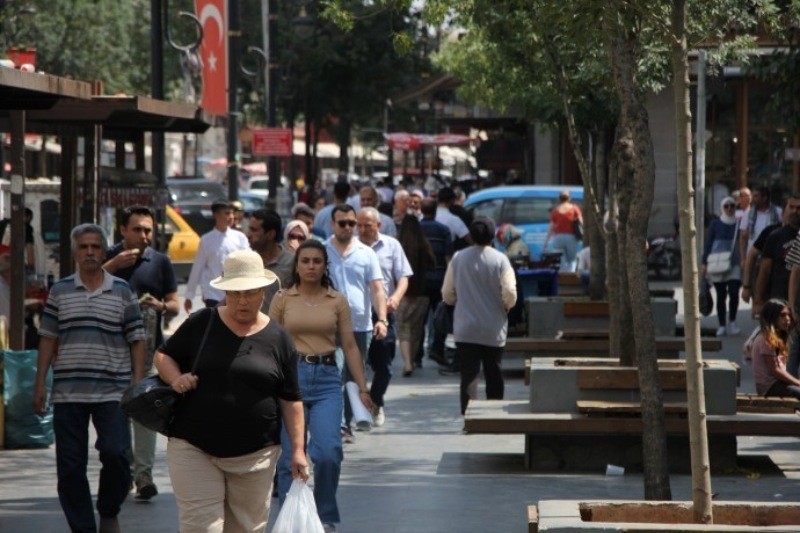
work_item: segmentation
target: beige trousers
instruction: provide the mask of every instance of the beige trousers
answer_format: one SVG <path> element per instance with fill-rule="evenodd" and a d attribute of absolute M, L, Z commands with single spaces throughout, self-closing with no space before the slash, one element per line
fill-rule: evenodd
<path fill-rule="evenodd" d="M 168 438 L 167 454 L 170 476 L 179 511 L 180 533 L 237 533 L 264 532 L 267 523 L 274 474 L 281 449 L 279 445 L 271 446 L 247 455 L 228 458 L 217 458 L 206 453 L 182 439 Z"/>

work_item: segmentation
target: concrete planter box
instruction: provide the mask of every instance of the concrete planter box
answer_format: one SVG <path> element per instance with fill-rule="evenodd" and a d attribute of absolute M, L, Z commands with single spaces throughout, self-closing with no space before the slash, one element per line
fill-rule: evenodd
<path fill-rule="evenodd" d="M 530 375 L 530 392 L 529 396 L 531 412 L 540 413 L 577 413 L 576 401 L 583 400 L 637 402 L 641 399 L 638 388 L 633 389 L 582 389 L 579 382 L 579 372 L 592 372 L 601 380 L 603 373 L 610 373 L 620 370 L 618 361 L 605 358 L 577 358 L 573 360 L 554 358 L 537 358 L 531 360 Z M 731 415 L 736 413 L 736 389 L 738 380 L 737 367 L 728 361 L 722 360 L 709 360 L 704 362 L 704 379 L 707 414 Z M 686 390 L 668 390 L 664 387 L 664 403 L 677 402 L 686 402 Z M 658 362 L 664 370 L 686 371 L 684 361 L 662 361 Z M 666 382 L 662 372 L 662 383 Z"/>
<path fill-rule="evenodd" d="M 691 502 L 594 501 L 546 500 L 538 503 L 538 532 L 569 533 L 584 531 L 627 532 L 650 532 L 663 531 L 686 532 L 743 532 L 800 531 L 800 504 L 788 503 L 728 502 L 714 502 L 713 509 L 715 524 L 711 525 L 692 524 Z"/>
<path fill-rule="evenodd" d="M 585 299 L 550 297 L 529 297 L 525 301 L 528 317 L 528 337 L 554 338 L 559 331 L 565 329 L 592 329 L 609 327 L 608 302 L 591 302 Z M 653 313 L 656 336 L 662 337 L 675 336 L 677 303 L 673 298 L 656 297 L 651 299 L 651 309 Z M 587 312 L 585 316 L 577 316 L 573 313 L 567 312 L 569 316 L 565 316 L 565 306 L 569 308 L 570 304 L 587 305 Z M 606 310 L 602 311 L 603 305 Z"/>

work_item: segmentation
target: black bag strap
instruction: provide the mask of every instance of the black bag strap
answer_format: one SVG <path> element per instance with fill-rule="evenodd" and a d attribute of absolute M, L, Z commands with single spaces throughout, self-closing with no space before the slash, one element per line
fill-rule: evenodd
<path fill-rule="evenodd" d="M 210 331 L 212 325 L 215 319 L 217 312 L 216 308 L 211 308 L 211 315 L 206 325 L 204 333 L 196 356 L 190 373 L 194 374 L 198 365 L 199 360 L 205 346 L 206 341 Z"/>

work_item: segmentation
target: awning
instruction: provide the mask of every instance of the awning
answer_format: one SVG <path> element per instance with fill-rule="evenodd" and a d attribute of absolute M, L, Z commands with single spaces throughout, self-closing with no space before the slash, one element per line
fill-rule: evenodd
<path fill-rule="evenodd" d="M 461 145 L 470 143 L 472 139 L 468 136 L 448 133 L 432 135 L 430 134 L 414 134 L 402 132 L 403 133 L 385 133 L 384 136 L 387 142 L 389 148 L 400 150 L 416 150 L 423 146 L 446 146 Z"/>

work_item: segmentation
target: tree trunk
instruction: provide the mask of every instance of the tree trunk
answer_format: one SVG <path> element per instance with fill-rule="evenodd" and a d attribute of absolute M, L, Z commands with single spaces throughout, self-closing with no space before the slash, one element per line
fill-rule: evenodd
<path fill-rule="evenodd" d="M 340 118 L 337 132 L 338 142 L 340 150 L 339 163 L 339 172 L 347 173 L 349 169 L 349 159 L 348 155 L 350 143 L 352 120 L 349 116 L 341 116 Z"/>
<path fill-rule="evenodd" d="M 684 305 L 685 339 L 688 407 L 693 493 L 693 514 L 695 522 L 703 524 L 713 523 L 712 496 L 704 394 L 703 365 L 700 338 L 700 317 L 698 311 L 698 282 L 694 191 L 692 176 L 691 118 L 689 90 L 689 69 L 685 28 L 686 5 L 684 0 L 675 0 L 672 9 L 672 24 L 675 37 L 672 48 L 672 65 L 675 92 L 674 96 L 677 144 L 677 189 L 678 195 Z M 698 139 L 705 132 L 697 132 Z"/>
<path fill-rule="evenodd" d="M 630 135 L 630 153 L 633 175 L 629 214 L 621 240 L 625 241 L 625 254 L 620 257 L 626 261 L 628 286 L 633 314 L 634 334 L 638 362 L 643 428 L 644 497 L 648 500 L 671 500 L 666 449 L 666 436 L 663 407 L 663 394 L 659 376 L 654 334 L 654 324 L 650 302 L 645 249 L 646 233 L 654 196 L 655 168 L 654 155 L 647 114 L 641 95 L 635 81 L 635 35 L 624 30 L 619 19 L 627 15 L 616 0 L 609 4 L 610 40 L 609 52 L 615 88 L 621 103 L 621 124 Z"/>
<path fill-rule="evenodd" d="M 622 122 L 619 127 L 619 135 L 616 145 L 616 149 L 618 153 L 617 182 L 615 191 L 617 200 L 616 215 L 617 247 L 615 251 L 617 266 L 613 272 L 617 277 L 618 292 L 617 297 L 620 329 L 619 352 L 620 364 L 624 366 L 636 366 L 638 361 L 636 338 L 632 333 L 634 329 L 634 310 L 629 287 L 629 264 L 627 258 L 629 243 L 626 237 L 633 197 L 634 173 L 631 149 L 632 142 L 630 133 Z"/>
<path fill-rule="evenodd" d="M 585 210 L 586 226 L 587 230 L 584 245 L 590 247 L 590 278 L 588 292 L 590 300 L 602 300 L 606 298 L 606 264 L 605 241 L 602 228 L 603 220 L 596 217 L 594 209 Z M 593 145 L 595 155 L 592 180 L 600 208 L 600 213 L 604 214 L 606 174 L 606 153 L 605 132 L 601 132 L 593 137 L 597 140 Z"/>

